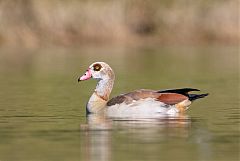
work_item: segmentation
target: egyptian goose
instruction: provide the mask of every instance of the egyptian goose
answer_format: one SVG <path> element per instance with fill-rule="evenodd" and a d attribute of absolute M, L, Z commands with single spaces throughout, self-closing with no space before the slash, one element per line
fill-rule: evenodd
<path fill-rule="evenodd" d="M 183 112 L 187 110 L 192 101 L 206 96 L 209 94 L 188 94 L 189 92 L 194 91 L 200 91 L 197 89 L 188 88 L 165 90 L 161 90 L 159 91 L 142 89 L 131 92 L 117 96 L 109 100 L 109 97 L 113 87 L 115 76 L 113 71 L 111 67 L 107 63 L 103 62 L 96 62 L 91 64 L 83 76 L 79 77 L 78 82 L 86 80 L 93 78 L 98 81 L 96 88 L 93 93 L 88 102 L 86 107 L 87 113 L 99 113 L 106 110 L 108 115 L 113 116 L 119 117 L 124 116 L 129 117 L 134 116 L 149 116 L 157 114 L 174 114 Z"/>

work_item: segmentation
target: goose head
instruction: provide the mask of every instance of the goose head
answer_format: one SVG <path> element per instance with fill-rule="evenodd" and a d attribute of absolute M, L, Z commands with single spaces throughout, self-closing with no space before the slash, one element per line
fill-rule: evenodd
<path fill-rule="evenodd" d="M 98 82 L 95 90 L 94 91 L 87 104 L 87 111 L 91 113 L 96 113 L 103 110 L 106 105 L 106 104 L 109 99 L 110 94 L 113 87 L 115 76 L 113 71 L 109 65 L 104 62 L 95 62 L 89 66 L 85 74 L 82 76 L 78 78 L 78 82 L 81 81 L 87 80 L 91 78 L 96 79 Z"/>
<path fill-rule="evenodd" d="M 103 62 L 94 62 L 96 63 L 92 63 L 86 71 L 85 74 L 80 77 L 79 76 L 78 82 L 81 81 L 87 80 L 91 78 L 95 79 L 99 81 L 104 80 L 114 80 L 115 78 L 115 77 L 114 73 L 112 69 L 107 63 Z"/>

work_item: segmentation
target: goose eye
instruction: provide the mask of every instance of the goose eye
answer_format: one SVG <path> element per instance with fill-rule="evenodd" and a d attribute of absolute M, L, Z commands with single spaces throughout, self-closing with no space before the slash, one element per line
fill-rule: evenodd
<path fill-rule="evenodd" d="M 93 70 L 96 71 L 100 71 L 102 67 L 100 64 L 94 64 L 93 66 Z"/>

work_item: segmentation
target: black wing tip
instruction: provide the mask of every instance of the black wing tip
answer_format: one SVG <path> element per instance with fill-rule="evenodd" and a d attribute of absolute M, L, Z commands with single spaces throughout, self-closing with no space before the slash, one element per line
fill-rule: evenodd
<path fill-rule="evenodd" d="M 209 93 L 205 93 L 203 94 L 190 94 L 189 96 L 189 100 L 192 101 L 202 98 L 203 98 L 209 95 Z"/>
<path fill-rule="evenodd" d="M 179 89 L 174 89 L 176 90 L 188 92 L 195 91 L 200 91 L 200 89 L 192 88 L 177 88 Z"/>
<path fill-rule="evenodd" d="M 201 91 L 199 89 L 191 88 L 176 88 L 178 89 L 173 89 L 159 90 L 158 93 L 165 93 L 169 92 L 172 93 L 176 93 L 187 94 L 188 92 L 195 91 Z"/>
<path fill-rule="evenodd" d="M 204 93 L 206 94 L 202 94 L 202 97 L 205 97 L 209 95 L 209 93 Z"/>

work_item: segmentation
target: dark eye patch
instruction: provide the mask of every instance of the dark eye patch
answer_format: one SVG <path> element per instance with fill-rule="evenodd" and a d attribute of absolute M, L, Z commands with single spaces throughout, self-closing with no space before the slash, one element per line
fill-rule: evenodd
<path fill-rule="evenodd" d="M 94 64 L 93 66 L 93 70 L 96 71 L 100 71 L 102 67 L 100 64 Z"/>

